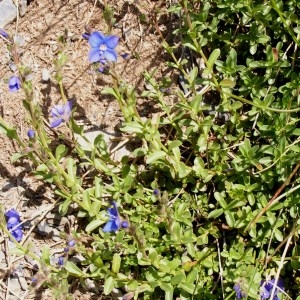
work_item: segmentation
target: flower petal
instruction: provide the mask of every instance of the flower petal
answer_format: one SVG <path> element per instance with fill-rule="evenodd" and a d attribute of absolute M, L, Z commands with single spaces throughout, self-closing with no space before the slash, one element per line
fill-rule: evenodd
<path fill-rule="evenodd" d="M 14 228 L 16 226 L 20 223 L 20 219 L 15 217 L 10 217 L 7 222 L 7 228 L 10 229 Z"/>
<path fill-rule="evenodd" d="M 89 40 L 90 36 L 90 34 L 88 33 L 83 33 L 82 36 L 84 39 Z"/>
<path fill-rule="evenodd" d="M 105 36 L 104 43 L 108 48 L 115 48 L 118 44 L 119 38 L 118 36 L 110 35 L 106 37 Z"/>
<path fill-rule="evenodd" d="M 59 119 L 55 119 L 51 122 L 50 127 L 53 128 L 54 128 L 60 125 L 63 121 L 61 118 L 57 118 Z"/>
<path fill-rule="evenodd" d="M 18 77 L 14 75 L 15 76 L 13 76 L 9 79 L 8 86 L 9 84 L 9 89 L 11 92 L 15 92 L 19 90 L 20 86 L 20 81 L 19 77 Z"/>
<path fill-rule="evenodd" d="M 21 241 L 22 237 L 23 237 L 23 233 L 21 229 L 19 228 L 15 230 L 14 230 L 11 232 L 12 236 L 17 240 L 15 241 L 19 241 L 17 242 Z"/>
<path fill-rule="evenodd" d="M 92 48 L 99 48 L 100 45 L 104 43 L 103 42 L 105 38 L 105 37 L 102 33 L 98 32 L 94 32 L 90 35 L 89 39 L 89 43 Z"/>
<path fill-rule="evenodd" d="M 114 231 L 114 232 L 118 230 L 119 228 L 118 224 L 114 221 L 116 220 L 111 220 L 107 222 L 103 229 L 104 232 L 109 232 Z"/>
<path fill-rule="evenodd" d="M 66 105 L 64 107 L 64 114 L 69 115 L 70 115 L 70 114 L 72 110 L 72 101 L 70 100 L 68 101 L 67 101 Z"/>
<path fill-rule="evenodd" d="M 54 117 L 59 117 L 64 114 L 64 106 L 62 105 L 55 105 L 53 109 L 52 107 L 51 114 Z"/>
<path fill-rule="evenodd" d="M 100 59 L 100 50 L 97 48 L 91 48 L 88 55 L 88 58 L 91 63 L 98 62 Z"/>
<path fill-rule="evenodd" d="M 10 209 L 12 210 L 7 211 L 5 214 L 6 217 L 11 218 L 13 217 L 19 220 L 20 222 L 20 216 L 18 212 L 14 209 Z"/>
<path fill-rule="evenodd" d="M 103 57 L 109 61 L 113 61 L 111 62 L 117 61 L 117 55 L 115 50 L 111 49 L 108 48 L 105 52 L 103 56 L 105 56 Z"/>

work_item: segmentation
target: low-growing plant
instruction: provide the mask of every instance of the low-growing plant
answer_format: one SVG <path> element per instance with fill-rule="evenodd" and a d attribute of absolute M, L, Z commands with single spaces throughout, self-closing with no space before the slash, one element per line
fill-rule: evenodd
<path fill-rule="evenodd" d="M 83 35 L 91 47 L 87 57 L 100 76 L 111 76 L 111 86 L 103 88 L 102 93 L 112 95 L 119 105 L 123 118 L 121 129 L 125 142 L 135 141 L 135 149 L 119 161 L 114 161 L 101 133 L 92 144 L 85 135 L 84 127 L 75 123 L 76 101 L 66 98 L 63 82 L 64 68 L 67 58 L 63 50 L 63 38 L 59 39 L 61 49 L 54 61 L 62 102 L 52 107 L 50 124 L 42 112 L 40 104 L 33 91 L 29 67 L 22 64 L 17 44 L 12 35 L 6 35 L 7 44 L 18 72 L 7 81 L 12 92 L 22 88 L 26 94 L 23 103 L 28 115 L 29 125 L 28 140 L 22 140 L 18 134 L 18 128 L 10 126 L 1 117 L 0 128 L 10 138 L 18 142 L 21 151 L 12 157 L 12 162 L 25 158 L 32 161 L 33 174 L 39 179 L 54 186 L 61 215 L 68 214 L 69 205 L 77 204 L 77 216 L 84 228 L 66 237 L 66 251 L 53 265 L 50 251 L 46 248 L 39 259 L 35 256 L 39 264 L 32 286 L 46 285 L 53 290 L 56 297 L 69 297 L 69 283 L 76 278 L 85 288 L 91 279 L 97 286 L 103 286 L 103 295 L 109 295 L 117 287 L 126 299 L 299 299 L 299 202 L 299 113 L 299 3 L 295 0 L 285 2 L 274 0 L 265 2 L 240 0 L 190 1 L 183 0 L 174 3 L 167 9 L 174 23 L 174 44 L 168 43 L 156 21 L 162 12 L 157 11 L 146 20 L 156 31 L 165 50 L 170 56 L 169 66 L 175 69 L 179 77 L 178 85 L 170 85 L 168 80 L 159 80 L 149 72 L 145 72 L 146 89 L 140 94 L 116 72 L 118 36 L 113 34 L 113 8 L 106 4 L 104 14 L 108 27 L 108 33 L 88 30 Z M 21 254 L 29 254 L 31 248 L 15 236 L 21 220 L 13 220 L 10 212 L 7 227 Z M 155 102 L 160 111 L 147 118 L 140 116 L 137 98 Z M 84 150 L 78 139 L 79 135 L 90 147 L 91 151 Z M 76 263 L 68 258 L 79 253 L 83 259 Z M 82 176 L 83 171 L 91 176 Z"/>

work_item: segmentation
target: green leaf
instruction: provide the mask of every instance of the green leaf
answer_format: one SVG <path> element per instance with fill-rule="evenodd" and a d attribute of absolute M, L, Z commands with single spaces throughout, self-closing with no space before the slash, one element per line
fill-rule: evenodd
<path fill-rule="evenodd" d="M 76 276 L 80 277 L 84 277 L 85 275 L 85 273 L 78 268 L 74 263 L 70 261 L 66 261 L 65 268 L 70 274 Z"/>
<path fill-rule="evenodd" d="M 121 130 L 128 133 L 143 133 L 143 125 L 140 124 L 140 123 L 133 121 L 131 122 L 126 122 L 125 126 L 122 127 Z"/>
<path fill-rule="evenodd" d="M 0 117 L 0 131 L 2 131 L 8 138 L 13 139 L 18 139 L 18 135 L 16 129 L 11 127 L 9 127 L 9 125 L 4 121 L 2 117 Z"/>
<path fill-rule="evenodd" d="M 103 220 L 96 219 L 92 221 L 86 226 L 86 229 L 85 229 L 88 233 L 92 231 L 100 226 L 105 223 Z"/>
<path fill-rule="evenodd" d="M 103 293 L 106 295 L 109 295 L 114 288 L 115 283 L 115 279 L 114 278 L 110 276 L 111 277 L 109 277 L 105 280 L 104 289 Z"/>
<path fill-rule="evenodd" d="M 182 282 L 184 282 L 186 278 L 186 277 L 183 271 L 182 272 L 173 276 L 171 280 L 171 284 L 175 286 L 176 286 Z"/>
<path fill-rule="evenodd" d="M 195 289 L 195 285 L 192 284 L 187 282 L 183 282 L 178 286 L 187 292 L 192 295 L 194 293 Z"/>
<path fill-rule="evenodd" d="M 120 269 L 121 259 L 120 255 L 117 253 L 115 253 L 113 257 L 112 266 L 112 273 L 113 271 L 116 275 L 118 273 Z"/>
<path fill-rule="evenodd" d="M 65 145 L 61 144 L 59 145 L 58 145 L 55 151 L 55 156 L 57 161 L 59 162 L 66 154 L 68 150 L 67 149 Z"/>
<path fill-rule="evenodd" d="M 229 211 L 225 211 L 225 216 L 227 223 L 229 227 L 234 228 L 234 224 L 235 222 L 234 218 L 233 213 L 232 213 Z"/>
<path fill-rule="evenodd" d="M 172 150 L 174 148 L 178 147 L 182 145 L 182 142 L 178 140 L 173 140 L 168 146 L 168 150 Z"/>
<path fill-rule="evenodd" d="M 15 153 L 11 156 L 10 160 L 12 164 L 13 163 L 20 159 L 22 157 L 26 155 L 22 153 Z"/>
<path fill-rule="evenodd" d="M 220 49 L 215 49 L 211 54 L 209 58 L 208 59 L 207 64 L 207 68 L 211 70 L 213 67 L 216 61 L 219 57 L 221 52 Z"/>
<path fill-rule="evenodd" d="M 236 84 L 235 81 L 228 79 L 224 79 L 220 82 L 220 86 L 222 87 L 229 88 L 233 88 L 235 85 Z"/>
<path fill-rule="evenodd" d="M 172 292 L 173 290 L 173 288 L 171 284 L 167 282 L 161 282 L 160 285 L 161 289 L 167 292 Z"/>
<path fill-rule="evenodd" d="M 82 195 L 83 199 L 82 203 L 82 207 L 86 210 L 90 212 L 91 212 L 91 216 L 95 215 L 91 211 L 91 204 L 92 206 L 90 199 L 89 191 L 88 190 L 84 190 Z"/>
<path fill-rule="evenodd" d="M 155 151 L 155 152 L 149 155 L 148 156 L 146 162 L 147 164 L 151 164 L 155 162 L 160 159 L 164 158 L 167 155 L 166 152 L 162 151 Z"/>
<path fill-rule="evenodd" d="M 104 87 L 102 91 L 101 90 L 101 94 L 107 95 L 111 95 L 115 97 L 117 100 L 118 98 L 118 96 L 116 92 L 113 88 L 109 87 Z"/>
<path fill-rule="evenodd" d="M 223 214 L 224 210 L 223 208 L 219 208 L 221 209 L 216 209 L 210 212 L 207 217 L 208 219 L 211 218 L 215 219 L 219 217 L 219 216 Z"/>

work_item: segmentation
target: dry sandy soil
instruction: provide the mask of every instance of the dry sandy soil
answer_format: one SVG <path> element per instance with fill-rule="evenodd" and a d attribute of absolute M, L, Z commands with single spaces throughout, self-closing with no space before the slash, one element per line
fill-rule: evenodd
<path fill-rule="evenodd" d="M 94 125 L 111 130 L 120 122 L 121 116 L 116 102 L 111 98 L 99 94 L 104 86 L 110 85 L 110 79 L 106 75 L 96 74 L 88 61 L 88 42 L 81 37 L 85 30 L 85 25 L 90 26 L 93 30 L 106 32 L 107 28 L 102 16 L 103 8 L 99 2 L 84 0 L 34 0 L 29 3 L 26 15 L 5 28 L 8 33 L 20 36 L 24 42 L 21 47 L 22 61 L 26 66 L 30 67 L 36 97 L 43 108 L 43 112 L 47 120 L 51 106 L 60 102 L 59 88 L 54 79 L 55 71 L 53 62 L 58 50 L 57 38 L 66 33 L 67 40 L 65 50 L 69 59 L 63 70 L 63 80 L 67 97 L 74 100 L 76 104 L 75 118 L 87 126 Z M 155 12 L 158 12 L 158 25 L 161 31 L 167 36 L 171 31 L 166 16 L 166 4 L 163 0 L 159 1 L 142 0 L 138 1 L 109 1 L 115 12 L 116 23 L 112 33 L 121 37 L 117 50 L 118 54 L 129 53 L 130 59 L 118 58 L 117 69 L 121 75 L 122 79 L 134 86 L 139 94 L 144 87 L 143 72 L 158 69 L 155 76 L 159 80 L 164 77 L 172 75 L 170 70 L 163 63 L 169 59 L 162 47 L 159 35 L 151 24 Z M 54 197 L 50 188 L 43 186 L 30 175 L 30 165 L 26 160 L 11 165 L 10 156 L 18 150 L 18 146 L 10 141 L 7 137 L 0 133 L 0 202 L 3 211 L 14 208 L 21 212 L 23 220 L 31 219 L 34 214 L 47 210 L 50 212 Z M 0 38 L 0 114 L 8 124 L 17 126 L 20 136 L 25 140 L 27 139 L 28 121 L 22 103 L 24 95 L 22 91 L 11 93 L 8 88 L 8 79 L 15 73 L 10 66 L 11 58 L 7 49 L 7 42 Z M 8 289 L 13 287 L 10 277 L 9 272 L 13 273 L 20 264 L 7 255 L 8 241 L 2 242 L 1 246 L 0 289 L 0 299 L 17 299 L 25 294 L 23 289 L 15 292 L 16 296 L 9 298 Z M 54 249 L 63 247 L 62 242 L 31 233 L 27 237 L 27 241 L 32 240 L 38 250 L 46 244 Z M 152 113 L 153 104 L 139 98 L 139 109 L 142 115 L 146 116 Z M 34 275 L 34 271 L 28 267 L 26 262 L 22 262 L 25 281 L 29 282 L 30 277 Z M 91 299 L 91 295 L 87 292 L 82 292 L 77 291 L 74 297 L 78 299 Z M 42 81 L 42 69 L 50 71 L 51 80 L 47 82 Z M 30 292 L 24 299 L 39 298 L 38 294 Z M 41 299 L 51 299 L 50 291 L 44 291 Z M 102 299 L 99 296 L 93 299 Z"/>

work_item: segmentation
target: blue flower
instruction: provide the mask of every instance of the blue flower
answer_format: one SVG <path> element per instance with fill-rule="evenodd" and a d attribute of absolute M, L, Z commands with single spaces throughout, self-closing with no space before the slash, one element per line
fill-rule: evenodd
<path fill-rule="evenodd" d="M 82 37 L 87 40 L 89 40 L 91 34 L 86 32 L 82 34 Z"/>
<path fill-rule="evenodd" d="M 4 38 L 8 38 L 9 36 L 9 34 L 7 32 L 0 28 L 0 35 L 4 37 Z"/>
<path fill-rule="evenodd" d="M 265 281 L 261 281 L 261 285 L 260 294 L 261 300 L 264 300 L 269 299 L 270 295 L 271 297 L 273 286 L 274 288 L 275 279 L 271 279 L 273 280 Z M 281 279 L 279 279 L 275 288 L 273 300 L 279 300 L 279 298 L 277 295 L 277 293 L 282 291 L 283 289 L 284 291 L 283 280 Z"/>
<path fill-rule="evenodd" d="M 23 235 L 22 229 L 22 225 L 20 225 L 21 222 L 19 213 L 14 209 L 11 209 L 5 213 L 5 215 L 7 218 L 7 228 L 15 239 L 15 240 L 19 242 L 22 239 Z"/>
<path fill-rule="evenodd" d="M 74 240 L 70 240 L 68 243 L 69 248 L 70 247 L 74 247 L 76 243 Z"/>
<path fill-rule="evenodd" d="M 125 60 L 130 58 L 130 54 L 128 53 L 123 53 L 125 54 L 121 54 L 121 57 Z"/>
<path fill-rule="evenodd" d="M 91 47 L 88 57 L 90 62 L 92 63 L 101 61 L 110 61 L 112 62 L 117 60 L 117 54 L 114 48 L 118 45 L 119 37 L 113 35 L 105 36 L 100 32 L 93 32 L 88 39 L 89 43 Z"/>
<path fill-rule="evenodd" d="M 113 231 L 115 232 L 120 228 L 128 228 L 129 225 L 127 221 L 121 221 L 116 204 L 117 203 L 113 202 L 113 208 L 109 208 L 108 210 L 108 214 L 110 219 L 106 224 L 103 229 L 104 232 L 109 232 Z"/>
<path fill-rule="evenodd" d="M 67 122 L 69 119 L 71 115 L 72 107 L 72 101 L 69 101 L 65 104 L 67 105 L 55 105 L 53 109 L 51 111 L 51 116 L 54 118 L 50 125 L 52 129 L 58 126 L 63 122 Z"/>
<path fill-rule="evenodd" d="M 233 288 L 234 289 L 236 293 L 236 297 L 237 299 L 241 299 L 247 297 L 247 294 L 244 292 L 243 291 L 240 285 L 240 283 L 236 283 Z"/>
<path fill-rule="evenodd" d="M 9 89 L 11 92 L 15 92 L 19 90 L 21 85 L 21 84 L 20 80 L 18 76 L 13 75 L 9 80 L 8 82 L 9 88 Z"/>
<path fill-rule="evenodd" d="M 155 189 L 154 188 L 153 193 L 155 196 L 159 196 L 160 192 L 159 189 Z"/>
<path fill-rule="evenodd" d="M 64 264 L 64 257 L 62 256 L 61 255 L 58 259 L 57 263 L 59 266 L 63 266 Z"/>
<path fill-rule="evenodd" d="M 35 131 L 31 129 L 29 129 L 27 133 L 27 136 L 30 138 L 34 138 L 35 134 Z"/>

